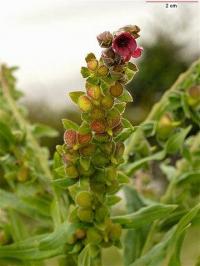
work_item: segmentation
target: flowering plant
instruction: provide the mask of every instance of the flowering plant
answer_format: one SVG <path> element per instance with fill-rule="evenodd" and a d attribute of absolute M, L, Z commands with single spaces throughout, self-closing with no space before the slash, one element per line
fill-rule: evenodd
<path fill-rule="evenodd" d="M 199 202 L 200 164 L 199 156 L 200 146 L 199 126 L 200 122 L 199 110 L 200 106 L 200 63 L 196 62 L 174 85 L 163 97 L 152 110 L 148 117 L 140 126 L 134 127 L 123 115 L 127 103 L 132 101 L 131 95 L 126 89 L 126 85 L 134 76 L 139 69 L 129 60 L 140 56 L 142 51 L 136 41 L 140 31 L 138 26 L 128 25 L 113 33 L 106 31 L 97 36 L 98 42 L 103 49 L 99 60 L 92 52 L 85 57 L 87 67 L 81 67 L 81 75 L 86 79 L 84 91 L 70 92 L 70 99 L 80 107 L 82 121 L 80 125 L 68 119 L 61 120 L 65 129 L 62 145 L 58 145 L 52 161 L 48 160 L 48 151 L 39 145 L 39 139 L 43 136 L 56 136 L 55 130 L 43 125 L 32 125 L 28 122 L 25 111 L 17 101 L 22 95 L 15 87 L 14 68 L 9 68 L 2 64 L 0 74 L 0 207 L 0 265 L 20 265 L 43 266 L 45 261 L 56 256 L 58 265 L 83 266 L 103 266 L 102 255 L 104 249 L 113 246 L 123 250 L 124 266 L 153 265 L 182 265 L 181 251 L 185 234 L 187 233 L 189 226 L 195 224 L 199 226 L 200 208 Z M 122 200 L 118 192 L 122 188 L 127 204 L 127 210 L 121 215 L 113 214 L 113 206 Z M 161 170 L 166 179 L 166 186 L 160 193 L 153 189 L 154 177 L 158 175 Z"/>

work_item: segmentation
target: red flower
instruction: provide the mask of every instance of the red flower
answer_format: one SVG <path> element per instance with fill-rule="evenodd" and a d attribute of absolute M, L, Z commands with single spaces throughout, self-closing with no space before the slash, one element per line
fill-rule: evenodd
<path fill-rule="evenodd" d="M 125 61 L 129 61 L 132 56 L 135 57 L 139 57 L 141 54 L 142 49 L 141 48 L 137 48 L 137 44 L 133 36 L 128 32 L 123 32 L 118 35 L 117 35 L 113 41 L 112 46 L 113 50 L 118 54 L 123 57 Z"/>

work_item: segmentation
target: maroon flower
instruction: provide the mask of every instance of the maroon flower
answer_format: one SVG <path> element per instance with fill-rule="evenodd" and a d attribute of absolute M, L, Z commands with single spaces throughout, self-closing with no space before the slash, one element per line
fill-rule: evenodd
<path fill-rule="evenodd" d="M 137 50 L 137 44 L 133 36 L 128 32 L 123 32 L 118 35 L 117 35 L 113 41 L 112 46 L 113 50 L 118 54 L 123 57 L 125 61 L 129 61 L 131 57 L 131 56 L 136 57 L 138 57 L 139 51 L 141 55 L 141 50 Z M 139 47 L 138 49 L 140 49 Z M 134 54 L 135 53 L 137 54 Z"/>

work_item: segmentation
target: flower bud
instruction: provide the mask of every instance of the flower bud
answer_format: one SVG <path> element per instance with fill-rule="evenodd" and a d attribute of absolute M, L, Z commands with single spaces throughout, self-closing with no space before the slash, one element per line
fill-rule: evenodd
<path fill-rule="evenodd" d="M 102 33 L 97 36 L 97 41 L 98 39 L 99 45 L 103 48 L 107 48 L 111 46 L 112 42 L 113 36 L 109 31 L 106 31 Z"/>
<path fill-rule="evenodd" d="M 103 238 L 99 230 L 95 229 L 97 228 L 90 227 L 89 229 L 88 227 L 87 234 L 87 241 L 88 243 L 97 245 L 101 242 Z"/>
<path fill-rule="evenodd" d="M 98 119 L 100 120 L 94 120 L 91 124 L 91 128 L 94 132 L 99 133 L 104 133 L 106 129 L 106 125 L 104 120 Z"/>
<path fill-rule="evenodd" d="M 78 178 L 79 174 L 76 168 L 72 163 L 70 166 L 69 164 L 66 168 L 65 166 L 65 171 L 66 175 L 70 178 Z"/>
<path fill-rule="evenodd" d="M 104 65 L 103 65 L 99 67 L 97 71 L 97 75 L 98 74 L 101 76 L 107 76 L 109 71 L 109 69 Z"/>
<path fill-rule="evenodd" d="M 107 116 L 107 121 L 109 128 L 114 128 L 119 125 L 121 118 L 119 111 L 115 108 L 114 108 L 110 110 Z"/>
<path fill-rule="evenodd" d="M 92 205 L 92 196 L 90 192 L 86 191 L 82 191 L 78 193 L 75 200 L 76 201 L 76 205 L 77 204 L 81 207 L 86 208 L 90 208 Z"/>
<path fill-rule="evenodd" d="M 87 83 L 86 82 L 87 95 L 92 98 L 92 99 L 97 100 L 101 97 L 101 90 L 99 86 L 98 85 L 94 85 Z"/>
<path fill-rule="evenodd" d="M 77 214 L 80 220 L 84 222 L 92 222 L 93 220 L 93 215 L 94 217 L 93 213 L 91 209 L 83 208 L 78 208 Z"/>
<path fill-rule="evenodd" d="M 90 100 L 86 95 L 81 95 L 83 96 L 80 96 L 78 100 L 78 104 L 80 108 L 83 112 L 88 112 L 92 110 L 92 104 Z"/>
<path fill-rule="evenodd" d="M 88 60 L 87 65 L 88 69 L 92 71 L 96 70 L 98 66 L 98 61 L 95 59 L 93 59 L 89 61 Z"/>
<path fill-rule="evenodd" d="M 86 231 L 84 229 L 80 228 L 78 228 L 75 233 L 76 239 L 84 239 L 86 236 Z"/>
<path fill-rule="evenodd" d="M 141 35 L 137 34 L 140 32 L 140 28 L 136 25 L 129 25 L 125 26 L 119 29 L 118 32 L 123 32 L 123 31 L 131 33 L 135 39 L 139 37 Z"/>
<path fill-rule="evenodd" d="M 76 145 L 77 141 L 77 132 L 74 130 L 66 130 L 64 133 L 64 141 L 68 147 L 74 147 L 72 146 Z"/>
<path fill-rule="evenodd" d="M 78 133 L 78 140 L 79 144 L 86 144 L 90 142 L 92 138 L 92 134 L 91 133 L 83 134 Z"/>
<path fill-rule="evenodd" d="M 102 107 L 106 109 L 111 109 L 114 103 L 114 100 L 112 96 L 111 95 L 107 95 L 103 97 L 101 103 Z"/>
<path fill-rule="evenodd" d="M 119 97 L 123 92 L 123 88 L 122 84 L 121 84 L 118 82 L 117 82 L 112 86 L 110 87 L 110 91 L 111 95 L 115 97 Z"/>

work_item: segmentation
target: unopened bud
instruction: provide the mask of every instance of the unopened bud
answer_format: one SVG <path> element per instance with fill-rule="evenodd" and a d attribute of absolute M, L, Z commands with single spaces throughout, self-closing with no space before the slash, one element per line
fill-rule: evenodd
<path fill-rule="evenodd" d="M 97 41 L 98 39 L 99 45 L 103 48 L 107 48 L 111 46 L 113 38 L 113 35 L 108 31 L 106 31 L 102 33 L 97 36 Z"/>
<path fill-rule="evenodd" d="M 118 82 L 117 82 L 112 86 L 110 87 L 110 91 L 111 95 L 115 97 L 119 97 L 123 92 L 123 88 L 122 84 L 121 84 Z"/>
<path fill-rule="evenodd" d="M 90 208 L 92 205 L 92 196 L 90 192 L 86 191 L 82 191 L 78 193 L 75 200 L 76 201 L 76 205 L 77 204 L 81 207 L 86 208 Z"/>
<path fill-rule="evenodd" d="M 92 104 L 90 100 L 87 96 L 83 95 L 81 96 L 80 96 L 78 100 L 78 104 L 80 108 L 83 112 L 88 112 L 92 110 Z"/>
<path fill-rule="evenodd" d="M 80 228 L 76 230 L 75 235 L 77 239 L 84 239 L 86 236 L 86 231 L 84 229 Z"/>
<path fill-rule="evenodd" d="M 104 107 L 106 109 L 111 109 L 114 103 L 114 100 L 112 96 L 111 95 L 107 95 L 103 97 L 101 103 L 102 107 Z"/>

